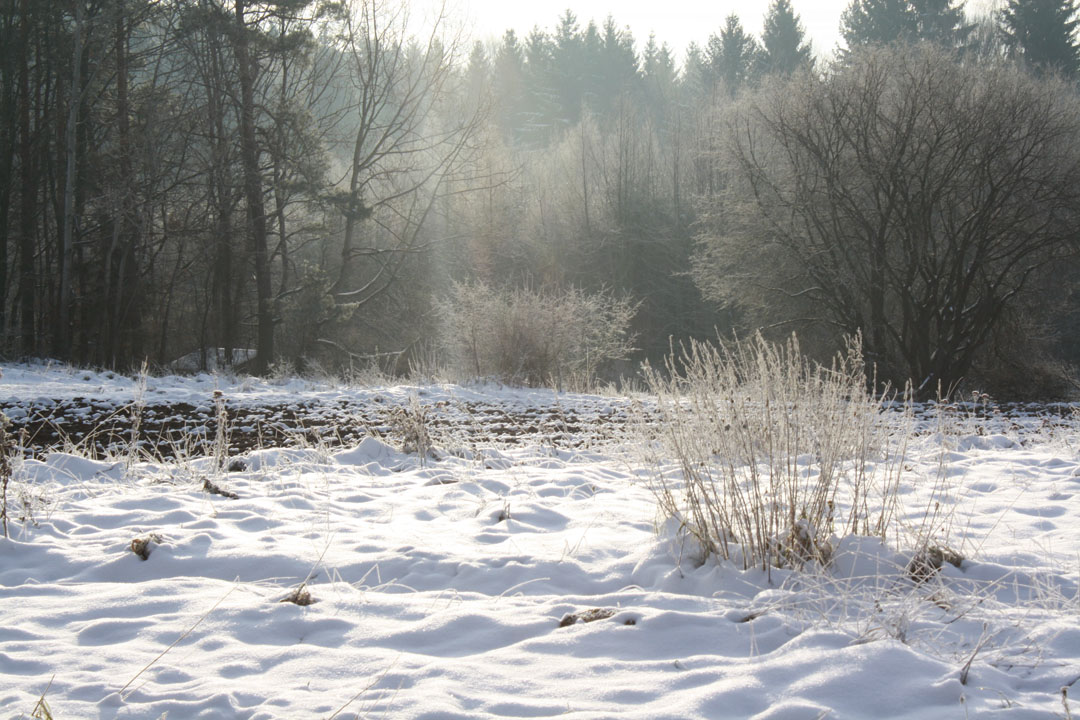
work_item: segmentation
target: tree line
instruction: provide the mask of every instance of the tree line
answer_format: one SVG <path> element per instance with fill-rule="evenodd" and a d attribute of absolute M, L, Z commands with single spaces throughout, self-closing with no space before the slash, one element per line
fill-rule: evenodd
<path fill-rule="evenodd" d="M 806 333 L 825 353 L 844 334 L 861 331 L 869 354 L 889 379 L 951 384 L 988 373 L 1017 327 L 1054 362 L 1072 361 L 1072 167 L 1074 81 L 1080 65 L 1073 0 L 1011 0 L 999 14 L 973 18 L 951 0 L 853 0 L 841 19 L 844 48 L 816 55 L 789 0 L 773 0 L 757 38 L 729 15 L 702 47 L 691 43 L 682 56 L 651 35 L 642 43 L 610 16 L 600 24 L 564 12 L 552 27 L 469 45 L 447 16 L 422 25 L 407 5 L 365 0 L 0 0 L 0 348 L 8 358 L 47 356 L 74 363 L 124 368 L 218 348 L 262 374 L 276 364 L 341 366 L 381 358 L 406 362 L 439 337 L 446 300 L 470 285 L 620 296 L 637 309 L 630 323 L 641 356 L 656 357 L 675 340 L 735 329 Z M 1027 367 L 1019 354 L 1009 358 L 1013 378 Z"/>

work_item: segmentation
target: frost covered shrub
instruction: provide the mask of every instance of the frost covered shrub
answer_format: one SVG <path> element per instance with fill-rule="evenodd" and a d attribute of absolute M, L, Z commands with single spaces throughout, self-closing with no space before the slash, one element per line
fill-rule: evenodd
<path fill-rule="evenodd" d="M 675 459 L 681 470 L 681 482 L 660 472 L 654 487 L 663 515 L 678 519 L 681 529 L 695 539 L 704 553 L 749 566 L 798 568 L 809 562 L 829 563 L 835 533 L 885 536 L 894 518 L 900 472 L 907 441 L 910 412 L 887 411 L 888 397 L 870 392 L 860 346 L 856 340 L 826 368 L 804 357 L 794 336 L 783 345 L 770 344 L 759 335 L 750 341 L 725 344 L 694 342 L 668 357 L 664 373 L 646 367 L 647 382 L 657 397 L 657 417 L 639 416 L 652 430 L 665 457 Z"/>
<path fill-rule="evenodd" d="M 452 370 L 466 377 L 495 377 L 507 382 L 534 385 L 553 383 L 557 386 L 587 387 L 606 363 L 626 357 L 632 349 L 628 328 L 637 306 L 629 300 L 606 293 L 589 294 L 574 288 L 557 292 L 499 288 L 480 283 L 455 283 L 448 298 L 437 305 L 442 325 L 442 342 Z"/>

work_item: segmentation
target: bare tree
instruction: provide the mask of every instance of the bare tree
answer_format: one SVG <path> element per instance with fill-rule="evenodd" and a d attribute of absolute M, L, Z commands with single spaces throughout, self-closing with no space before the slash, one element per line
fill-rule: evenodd
<path fill-rule="evenodd" d="M 961 64 L 947 51 L 923 47 L 882 49 L 853 54 L 823 78 L 808 75 L 763 91 L 732 113 L 724 127 L 730 163 L 727 190 L 709 199 L 695 275 L 709 296 L 743 308 L 754 323 L 825 323 L 847 334 L 862 331 L 868 354 L 892 380 L 911 379 L 928 391 L 939 382 L 947 388 L 962 380 L 1006 309 L 1023 293 L 1031 274 L 1062 252 L 1074 237 L 1080 189 L 1080 108 L 1073 92 L 1056 82 L 1035 79 L 1004 63 Z"/>
<path fill-rule="evenodd" d="M 406 256 L 423 248 L 421 232 L 439 197 L 462 188 L 459 180 L 474 149 L 472 145 L 482 125 L 483 106 L 450 118 L 439 111 L 451 105 L 455 64 L 460 49 L 458 37 L 442 37 L 446 28 L 445 15 L 438 15 L 421 38 L 412 37 L 408 6 L 369 0 L 353 0 L 349 6 L 343 46 L 350 59 L 349 76 L 353 91 L 351 148 L 342 191 L 333 198 L 344 219 L 340 270 L 331 290 L 337 302 L 360 307 L 389 288 L 394 282 Z M 358 236 L 364 223 L 370 230 L 366 242 Z M 364 257 L 373 262 L 361 269 L 356 261 Z"/>

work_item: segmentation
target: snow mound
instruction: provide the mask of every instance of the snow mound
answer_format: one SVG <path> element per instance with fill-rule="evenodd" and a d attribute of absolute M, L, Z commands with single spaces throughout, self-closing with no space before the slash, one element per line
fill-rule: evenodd
<path fill-rule="evenodd" d="M 92 460 L 68 453 L 54 452 L 47 455 L 44 461 L 28 460 L 24 462 L 21 477 L 31 483 L 52 482 L 64 485 L 106 481 L 117 481 L 125 476 L 126 468 L 123 462 L 104 462 Z"/>
<path fill-rule="evenodd" d="M 333 454 L 334 459 L 339 465 L 360 467 L 369 471 L 390 470 L 396 470 L 402 468 L 409 460 L 409 456 L 405 455 L 386 443 L 374 437 L 366 437 L 357 447 Z"/>
<path fill-rule="evenodd" d="M 269 448 L 249 452 L 244 461 L 245 469 L 255 472 L 270 471 L 292 465 L 317 465 L 326 463 L 326 454 L 317 450 L 309 449 L 277 448 Z"/>

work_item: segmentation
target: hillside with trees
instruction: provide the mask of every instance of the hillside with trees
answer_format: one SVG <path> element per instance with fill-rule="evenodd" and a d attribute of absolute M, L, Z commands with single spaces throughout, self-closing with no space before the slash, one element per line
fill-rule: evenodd
<path fill-rule="evenodd" d="M 48 357 L 76 364 L 123 369 L 221 348 L 258 374 L 276 367 L 340 369 L 374 361 L 395 372 L 432 355 L 446 363 L 464 352 L 446 343 L 448 317 L 463 328 L 477 325 L 460 311 L 501 297 L 563 317 L 557 298 L 619 318 L 618 353 L 580 361 L 593 378 L 632 376 L 635 361 L 663 356 L 674 342 L 723 334 L 799 335 L 808 351 L 824 357 L 859 332 L 881 379 L 932 389 L 976 386 L 1010 396 L 1063 395 L 1071 389 L 1080 357 L 1076 223 L 1080 127 L 1075 81 L 1080 64 L 1075 0 L 1009 0 L 996 15 L 974 16 L 951 0 L 852 0 L 841 21 L 842 48 L 812 47 L 792 0 L 773 0 L 764 18 L 719 17 L 706 43 L 675 49 L 654 36 L 636 37 L 613 16 L 583 19 L 568 9 L 547 27 L 476 42 L 454 30 L 451 17 L 425 26 L 405 3 L 220 0 L 0 0 L 0 350 L 5 358 Z M 506 343 L 522 347 L 521 329 L 508 328 Z M 553 381 L 532 373 L 520 381 Z"/>

